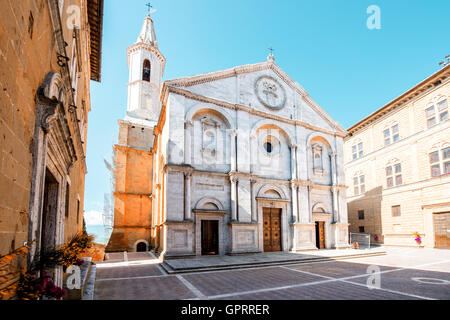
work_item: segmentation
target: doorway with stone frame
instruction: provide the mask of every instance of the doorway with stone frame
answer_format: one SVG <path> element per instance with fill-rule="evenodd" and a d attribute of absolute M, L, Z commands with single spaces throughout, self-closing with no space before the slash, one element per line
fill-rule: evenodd
<path fill-rule="evenodd" d="M 288 251 L 288 236 L 289 232 L 288 225 L 288 216 L 290 200 L 284 198 L 284 193 L 279 199 L 262 197 L 260 196 L 256 197 L 258 214 L 259 238 L 259 252 L 284 252 Z M 271 244 L 272 242 L 270 249 L 267 245 L 270 238 Z M 273 232 L 273 236 L 269 233 L 266 237 L 266 232 Z M 266 216 L 267 225 L 265 225 L 264 218 Z M 269 218 L 268 212 L 270 212 L 270 222 Z M 274 245 L 272 241 L 276 241 Z M 274 213 L 272 215 L 272 209 Z"/>
<path fill-rule="evenodd" d="M 281 236 L 282 232 L 281 227 L 281 209 L 277 208 L 263 208 L 263 226 L 264 252 L 278 252 L 282 251 L 282 247 Z"/>
<path fill-rule="evenodd" d="M 313 222 L 315 227 L 314 230 L 314 236 L 316 248 L 320 250 L 325 249 L 331 249 L 331 221 L 332 217 L 331 214 L 325 213 L 313 213 Z"/>

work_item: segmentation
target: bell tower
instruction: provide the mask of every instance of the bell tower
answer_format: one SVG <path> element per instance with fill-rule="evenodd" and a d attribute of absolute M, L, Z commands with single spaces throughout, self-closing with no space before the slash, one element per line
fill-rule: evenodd
<path fill-rule="evenodd" d="M 143 27 L 135 44 L 129 47 L 127 51 L 129 74 L 128 93 L 127 112 L 124 120 L 136 124 L 152 127 L 156 125 L 161 108 L 159 98 L 165 64 L 166 60 L 159 50 L 154 27 L 154 22 L 149 13 L 144 20 Z"/>

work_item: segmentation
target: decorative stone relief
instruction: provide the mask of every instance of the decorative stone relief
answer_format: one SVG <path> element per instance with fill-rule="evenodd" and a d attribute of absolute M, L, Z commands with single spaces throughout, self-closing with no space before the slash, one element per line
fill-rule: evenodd
<path fill-rule="evenodd" d="M 285 90 L 276 79 L 268 76 L 262 76 L 256 81 L 255 86 L 255 91 L 259 101 L 265 106 L 269 108 L 279 110 L 285 107 L 286 99 L 286 94 Z"/>

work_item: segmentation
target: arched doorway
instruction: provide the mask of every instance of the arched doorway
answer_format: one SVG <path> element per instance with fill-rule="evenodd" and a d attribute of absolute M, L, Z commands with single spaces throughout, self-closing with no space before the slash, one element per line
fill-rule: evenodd
<path fill-rule="evenodd" d="M 136 251 L 139 252 L 146 252 L 147 250 L 147 244 L 143 242 L 139 242 L 136 247 Z"/>

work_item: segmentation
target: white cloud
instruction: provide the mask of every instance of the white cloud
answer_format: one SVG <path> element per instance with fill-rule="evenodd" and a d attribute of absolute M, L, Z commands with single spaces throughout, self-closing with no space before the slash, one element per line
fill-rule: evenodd
<path fill-rule="evenodd" d="M 103 225 L 102 212 L 92 210 L 84 213 L 84 218 L 87 226 L 88 225 Z"/>

